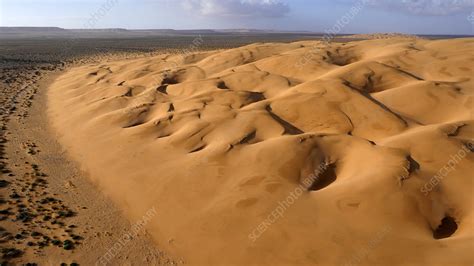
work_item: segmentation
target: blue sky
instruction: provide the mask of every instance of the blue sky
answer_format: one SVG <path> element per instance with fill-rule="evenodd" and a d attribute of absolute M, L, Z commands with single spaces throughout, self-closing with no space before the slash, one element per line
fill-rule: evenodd
<path fill-rule="evenodd" d="M 212 28 L 217 29 L 244 28 L 288 30 L 305 30 L 321 32 L 332 27 L 355 6 L 362 6 L 361 11 L 351 17 L 340 29 L 340 33 L 394 32 L 428 34 L 474 34 L 474 0 L 0 0 L 0 26 L 56 26 L 66 28 L 122 28 L 137 29 L 156 28 L 195 29 Z"/>

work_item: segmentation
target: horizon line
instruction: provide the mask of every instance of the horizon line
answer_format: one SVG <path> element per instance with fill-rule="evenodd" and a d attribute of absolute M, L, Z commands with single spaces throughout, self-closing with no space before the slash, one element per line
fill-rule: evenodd
<path fill-rule="evenodd" d="M 327 33 L 308 30 L 283 30 L 275 29 L 253 28 L 192 28 L 184 29 L 162 28 L 127 28 L 119 27 L 97 28 L 66 28 L 58 26 L 0 26 L 0 28 L 54 28 L 66 30 L 82 30 L 86 31 L 103 30 L 121 30 L 134 31 L 157 30 L 186 31 L 202 31 L 206 30 L 211 31 L 240 31 L 244 30 L 253 31 L 259 31 L 293 33 L 306 33 L 322 35 Z M 352 35 L 375 34 L 401 34 L 421 36 L 474 36 L 474 34 L 457 34 L 447 33 L 439 34 L 429 33 L 416 33 L 394 32 L 389 31 L 387 32 L 381 32 L 359 33 L 340 33 L 335 35 Z"/>

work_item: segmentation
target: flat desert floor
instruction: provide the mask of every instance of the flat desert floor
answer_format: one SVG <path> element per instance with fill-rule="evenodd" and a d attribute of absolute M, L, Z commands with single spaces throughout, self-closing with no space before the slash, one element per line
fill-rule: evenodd
<path fill-rule="evenodd" d="M 156 211 L 156 216 L 144 225 L 160 248 L 192 265 L 474 265 L 474 231 L 473 185 L 474 155 L 474 39 L 428 40 L 409 38 L 391 38 L 330 44 L 319 41 L 306 41 L 287 44 L 259 43 L 228 50 L 220 50 L 183 55 L 165 55 L 81 66 L 69 69 L 50 86 L 48 96 L 48 115 L 61 143 L 100 189 L 115 202 L 131 221 L 139 220 L 151 210 Z"/>

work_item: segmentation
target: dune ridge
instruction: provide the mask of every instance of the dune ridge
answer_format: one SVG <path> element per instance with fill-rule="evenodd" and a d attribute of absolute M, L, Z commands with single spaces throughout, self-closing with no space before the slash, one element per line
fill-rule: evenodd
<path fill-rule="evenodd" d="M 474 89 L 473 84 L 474 38 L 432 41 L 420 39 L 392 38 L 388 39 L 326 44 L 314 41 L 295 42 L 290 44 L 260 43 L 234 49 L 197 53 L 190 55 L 163 55 L 140 59 L 93 64 L 71 69 L 55 81 L 49 91 L 49 112 L 52 123 L 61 135 L 61 142 L 91 175 L 99 187 L 122 207 L 132 220 L 141 216 L 149 209 L 155 206 L 158 218 L 146 225 L 160 247 L 183 258 L 186 263 L 206 265 L 243 264 L 270 265 L 367 265 L 384 262 L 388 265 L 414 264 L 435 265 L 470 265 L 474 263 L 473 197 Z M 287 205 L 281 215 L 268 223 L 268 218 L 283 202 Z M 310 178 L 309 186 L 300 186 Z"/>

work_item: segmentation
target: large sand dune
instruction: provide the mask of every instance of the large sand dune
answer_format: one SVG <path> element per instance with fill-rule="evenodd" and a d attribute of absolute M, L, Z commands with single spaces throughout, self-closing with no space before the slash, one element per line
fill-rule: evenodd
<path fill-rule="evenodd" d="M 92 176 L 99 187 L 122 207 L 132 220 L 140 218 L 154 206 L 158 217 L 146 225 L 159 245 L 191 264 L 213 265 L 244 264 L 267 265 L 335 265 L 354 264 L 472 265 L 474 261 L 474 210 L 473 206 L 474 134 L 474 39 L 443 40 L 439 41 L 393 38 L 345 43 L 300 42 L 289 44 L 255 44 L 232 50 L 206 52 L 190 55 L 168 55 L 78 67 L 65 72 L 50 88 L 50 118 L 62 137 L 61 141 Z"/>

